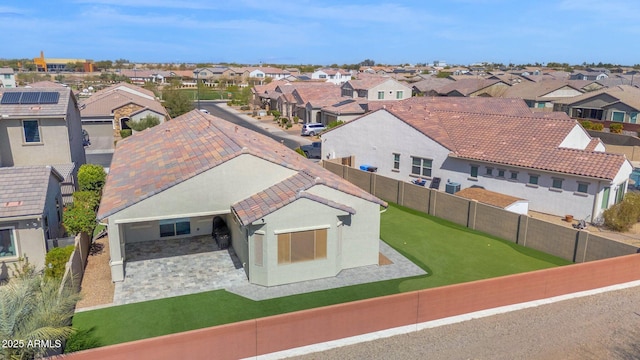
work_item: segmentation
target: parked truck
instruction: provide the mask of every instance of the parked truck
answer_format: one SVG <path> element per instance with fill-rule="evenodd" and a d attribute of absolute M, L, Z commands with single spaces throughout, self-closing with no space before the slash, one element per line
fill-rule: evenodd
<path fill-rule="evenodd" d="M 316 141 L 309 145 L 304 145 L 299 148 L 303 151 L 307 158 L 321 158 L 321 143 L 320 141 Z"/>

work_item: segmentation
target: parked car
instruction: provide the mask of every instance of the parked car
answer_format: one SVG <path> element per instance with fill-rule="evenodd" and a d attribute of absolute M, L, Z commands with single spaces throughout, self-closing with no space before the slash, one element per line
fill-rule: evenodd
<path fill-rule="evenodd" d="M 213 219 L 212 236 L 218 245 L 219 249 L 225 249 L 229 246 L 231 238 L 230 231 L 227 226 L 223 218 L 219 216 L 215 216 Z"/>
<path fill-rule="evenodd" d="M 309 145 L 304 145 L 299 148 L 304 152 L 304 153 L 307 158 L 321 158 L 321 147 L 322 143 L 320 141 L 316 141 Z"/>
<path fill-rule="evenodd" d="M 198 110 L 206 114 L 210 114 L 210 112 L 208 110 L 204 109 L 200 109 Z"/>
<path fill-rule="evenodd" d="M 305 124 L 302 126 L 301 135 L 304 136 L 314 136 L 318 134 L 326 129 L 325 125 L 324 125 L 320 123 L 307 123 L 309 124 Z"/>

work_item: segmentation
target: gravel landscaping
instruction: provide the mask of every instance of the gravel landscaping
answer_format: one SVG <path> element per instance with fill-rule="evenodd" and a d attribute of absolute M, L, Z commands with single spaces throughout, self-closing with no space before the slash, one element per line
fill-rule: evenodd
<path fill-rule="evenodd" d="M 76 310 L 81 310 L 103 305 L 108 305 L 113 302 L 114 286 L 111 280 L 111 271 L 109 265 L 109 243 L 108 236 L 104 236 L 94 241 L 92 248 L 88 257 L 84 275 L 81 284 L 81 293 L 82 299 L 76 304 Z"/>

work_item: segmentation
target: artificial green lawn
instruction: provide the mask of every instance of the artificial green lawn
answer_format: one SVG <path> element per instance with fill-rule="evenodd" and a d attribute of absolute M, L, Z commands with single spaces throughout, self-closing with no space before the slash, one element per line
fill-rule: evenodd
<path fill-rule="evenodd" d="M 570 264 L 565 260 L 511 243 L 458 225 L 392 204 L 381 216 L 381 238 L 426 271 L 429 275 L 347 287 L 262 301 L 253 301 L 221 290 L 113 307 L 78 313 L 74 316 L 73 325 L 79 329 L 92 329 L 103 345 L 118 343 L 283 313 L 392 294 L 488 278 Z"/>

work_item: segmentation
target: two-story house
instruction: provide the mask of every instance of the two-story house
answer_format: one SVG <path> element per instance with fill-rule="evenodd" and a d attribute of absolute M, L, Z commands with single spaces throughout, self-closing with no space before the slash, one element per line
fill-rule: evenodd
<path fill-rule="evenodd" d="M 341 96 L 348 98 L 358 98 L 370 101 L 395 100 L 403 100 L 412 97 L 412 89 L 408 86 L 390 77 L 370 75 L 368 76 L 361 74 L 358 79 L 348 81 L 341 86 Z"/>
<path fill-rule="evenodd" d="M 20 88 L 0 90 L 0 167 L 40 165 L 51 165 L 64 179 L 62 190 L 63 197 L 65 202 L 72 202 L 71 193 L 76 189 L 78 168 L 86 162 L 84 147 L 80 113 L 74 96 L 69 88 L 61 87 L 57 88 Z"/>
<path fill-rule="evenodd" d="M 580 219 L 595 219 L 624 196 L 633 167 L 624 155 L 606 153 L 600 140 L 592 137 L 574 120 L 560 112 L 532 112 L 522 100 L 497 98 L 415 98 L 391 104 L 323 133 L 322 159 L 347 159 L 356 168 L 363 165 L 376 168 L 380 175 L 406 181 L 423 179 L 429 187 L 436 178 L 441 179 L 440 189 L 451 183 L 453 189 L 476 186 L 529 201 L 529 210 L 562 216 L 568 213 Z"/>
<path fill-rule="evenodd" d="M 15 88 L 16 86 L 15 74 L 13 69 L 8 67 L 0 67 L 0 88 Z"/>
<path fill-rule="evenodd" d="M 311 74 L 311 80 L 321 80 L 334 83 L 335 84 L 340 85 L 350 80 L 351 80 L 352 76 L 351 72 L 347 70 L 340 69 L 326 68 L 321 68 L 323 69 L 318 69 Z"/>

